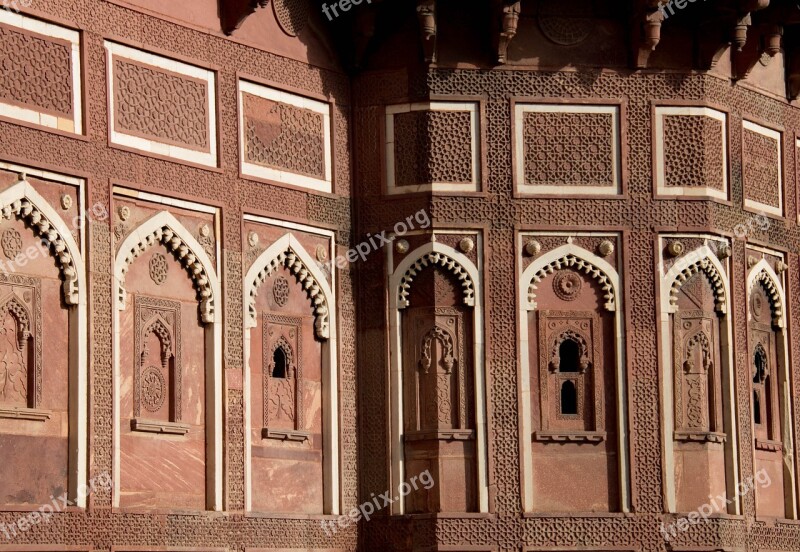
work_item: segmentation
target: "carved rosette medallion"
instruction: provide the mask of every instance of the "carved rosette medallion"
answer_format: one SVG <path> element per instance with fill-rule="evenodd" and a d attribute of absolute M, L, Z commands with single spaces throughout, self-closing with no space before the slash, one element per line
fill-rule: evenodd
<path fill-rule="evenodd" d="M 168 265 L 165 256 L 159 253 L 154 254 L 149 263 L 149 273 L 151 278 L 156 285 L 160 285 L 165 282 L 168 274 Z"/>
<path fill-rule="evenodd" d="M 8 259 L 15 259 L 22 249 L 22 238 L 19 232 L 14 229 L 8 229 L 3 232 L 0 242 L 0 246 L 2 247 L 3 253 Z"/>
<path fill-rule="evenodd" d="M 553 280 L 553 286 L 555 294 L 561 299 L 565 301 L 573 301 L 579 296 L 582 286 L 582 281 L 579 275 L 573 271 L 569 270 L 562 270 L 557 272 Z"/>
<path fill-rule="evenodd" d="M 157 412 L 162 406 L 164 402 L 166 385 L 160 369 L 154 366 L 149 366 L 142 372 L 141 379 L 141 396 L 142 404 L 149 412 Z"/>
<path fill-rule="evenodd" d="M 277 306 L 281 307 L 285 306 L 288 301 L 290 289 L 288 280 L 282 276 L 278 276 L 274 282 L 272 291 L 274 300 Z"/>

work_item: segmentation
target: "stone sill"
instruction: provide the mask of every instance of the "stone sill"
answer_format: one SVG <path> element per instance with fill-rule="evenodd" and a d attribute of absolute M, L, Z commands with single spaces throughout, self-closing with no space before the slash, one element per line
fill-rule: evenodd
<path fill-rule="evenodd" d="M 280 429 L 276 429 L 262 428 L 262 439 L 272 439 L 285 441 L 302 442 L 309 440 L 310 433 L 301 431 Z"/>
<path fill-rule="evenodd" d="M 437 440 L 454 440 L 459 441 L 474 440 L 474 430 L 468 430 L 452 429 L 450 430 L 439 430 L 417 431 L 404 434 L 404 441 Z"/>
<path fill-rule="evenodd" d="M 44 422 L 52 417 L 52 411 L 39 409 L 27 408 L 0 408 L 0 418 L 7 419 L 13 419 Z"/>
<path fill-rule="evenodd" d="M 182 423 L 152 420 L 147 420 L 140 418 L 135 418 L 131 420 L 131 427 L 132 431 L 136 431 L 161 434 L 176 435 L 186 435 L 190 429 L 190 425 Z"/>
<path fill-rule="evenodd" d="M 727 439 L 726 433 L 716 432 L 690 431 L 682 430 L 676 430 L 674 433 L 674 439 L 677 441 L 697 442 L 724 443 Z"/>
<path fill-rule="evenodd" d="M 760 450 L 774 452 L 783 450 L 783 446 L 782 442 L 772 440 L 756 438 L 755 441 L 755 449 Z"/>
<path fill-rule="evenodd" d="M 533 433 L 533 440 L 541 442 L 585 442 L 596 443 L 604 441 L 607 436 L 606 432 L 590 431 L 537 431 Z"/>

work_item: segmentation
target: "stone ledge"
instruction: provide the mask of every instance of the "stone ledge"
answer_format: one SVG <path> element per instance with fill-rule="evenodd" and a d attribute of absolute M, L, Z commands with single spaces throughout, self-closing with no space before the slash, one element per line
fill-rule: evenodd
<path fill-rule="evenodd" d="M 271 439 L 287 441 L 302 442 L 309 440 L 310 433 L 301 431 L 280 429 L 262 428 L 262 439 Z"/>
<path fill-rule="evenodd" d="M 132 431 L 136 431 L 163 434 L 178 435 L 186 435 L 190 429 L 190 425 L 182 423 L 152 420 L 147 420 L 139 418 L 135 418 L 131 420 L 131 427 Z"/>
<path fill-rule="evenodd" d="M 0 408 L 0 418 L 7 419 L 13 419 L 44 422 L 52 417 L 52 411 L 39 409 L 27 408 Z"/>
<path fill-rule="evenodd" d="M 596 443 L 604 441 L 607 436 L 606 432 L 590 431 L 537 431 L 533 433 L 533 440 L 541 442 L 587 442 Z"/>
<path fill-rule="evenodd" d="M 433 440 L 457 440 L 462 441 L 474 439 L 474 430 L 449 429 L 451 430 L 433 430 L 412 432 L 404 434 L 404 441 L 410 441 Z"/>
<path fill-rule="evenodd" d="M 726 442 L 727 436 L 725 433 L 719 432 L 689 431 L 683 430 L 676 430 L 674 433 L 674 439 L 678 441 L 699 442 L 722 443 Z"/>
<path fill-rule="evenodd" d="M 769 451 L 774 452 L 783 450 L 783 446 L 782 442 L 773 440 L 756 438 L 755 441 L 755 448 L 758 450 Z"/>

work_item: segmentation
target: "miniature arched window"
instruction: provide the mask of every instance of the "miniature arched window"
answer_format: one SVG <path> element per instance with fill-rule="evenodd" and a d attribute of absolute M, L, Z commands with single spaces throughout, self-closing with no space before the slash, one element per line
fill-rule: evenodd
<path fill-rule="evenodd" d="M 574 339 L 565 339 L 559 348 L 559 372 L 580 372 L 580 346 Z"/>
<path fill-rule="evenodd" d="M 278 346 L 273 353 L 273 364 L 272 377 L 285 379 L 287 376 L 287 356 L 282 346 Z"/>
<path fill-rule="evenodd" d="M 568 415 L 578 415 L 577 395 L 577 391 L 574 383 L 570 380 L 567 380 L 562 383 L 560 397 L 561 414 Z"/>
<path fill-rule="evenodd" d="M 762 424 L 765 419 L 763 409 L 765 394 L 767 388 L 766 383 L 768 375 L 768 360 L 766 352 L 760 343 L 755 350 L 753 361 L 753 395 L 754 423 L 758 425 Z"/>

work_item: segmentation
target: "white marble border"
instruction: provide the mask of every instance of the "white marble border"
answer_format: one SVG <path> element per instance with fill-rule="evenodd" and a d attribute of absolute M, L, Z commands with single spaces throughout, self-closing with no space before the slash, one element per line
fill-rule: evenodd
<path fill-rule="evenodd" d="M 517 237 L 517 255 L 523 255 L 526 240 L 533 237 L 542 236 L 563 235 L 564 245 L 544 253 L 528 265 L 521 273 L 518 282 L 518 309 L 520 379 L 518 386 L 520 413 L 520 438 L 523 512 L 533 512 L 535 499 L 533 480 L 532 426 L 533 395 L 530 385 L 529 312 L 537 309 L 528 300 L 529 287 L 536 272 L 550 263 L 569 254 L 590 263 L 603 272 L 611 284 L 615 300 L 614 316 L 615 334 L 615 395 L 617 403 L 617 425 L 615 429 L 617 436 L 620 506 L 622 512 L 629 512 L 631 508 L 629 443 L 628 438 L 628 405 L 624 294 L 621 276 L 608 262 L 582 247 L 567 241 L 572 236 L 595 236 L 613 238 L 616 244 L 621 236 L 617 233 L 586 233 L 520 232 Z M 616 253 L 618 262 L 622 262 L 621 252 Z"/>
<path fill-rule="evenodd" d="M 323 510 L 320 514 L 338 515 L 341 511 L 343 498 L 341 494 L 340 438 L 339 419 L 340 413 L 338 392 L 340 385 L 338 358 L 338 325 L 335 280 L 335 271 L 331 272 L 331 286 L 316 262 L 290 231 L 268 245 L 248 269 L 243 281 L 245 286 L 243 312 L 247 312 L 251 286 L 258 274 L 279 254 L 291 249 L 300 259 L 317 281 L 328 302 L 330 331 L 329 338 L 322 342 L 322 376 L 323 402 L 322 406 L 323 446 Z M 252 512 L 252 466 L 251 387 L 250 353 L 251 331 L 257 326 L 250 326 L 245 315 L 243 333 L 244 342 L 243 411 L 245 426 L 244 442 L 245 450 L 245 512 Z M 334 232 L 304 225 L 251 215 L 244 215 L 244 221 L 296 230 L 323 236 L 329 239 L 329 254 L 332 259 L 335 252 L 335 236 Z"/>
<path fill-rule="evenodd" d="M 782 133 L 779 131 L 765 127 L 745 119 L 741 122 L 743 130 L 748 130 L 762 135 L 775 141 L 777 145 L 778 155 L 778 193 L 779 207 L 764 204 L 744 197 L 744 206 L 747 208 L 758 210 L 770 215 L 781 217 L 783 216 L 784 199 L 783 190 L 783 163 L 782 158 L 783 154 Z M 748 184 L 745 180 L 744 185 L 746 191 Z"/>
<path fill-rule="evenodd" d="M 78 507 L 85 508 L 87 504 L 85 493 L 77 491 L 87 484 L 88 461 L 88 424 L 89 414 L 88 399 L 89 395 L 88 380 L 88 280 L 84 258 L 87 220 L 89 213 L 85 213 L 85 180 L 77 178 L 0 161 L 0 169 L 22 173 L 76 187 L 79 213 L 84 214 L 76 242 L 70 229 L 58 213 L 35 189 L 28 181 L 20 180 L 0 193 L 0 206 L 25 198 L 43 212 L 63 238 L 68 252 L 72 257 L 78 280 L 78 303 L 68 308 L 70 350 L 69 355 L 69 415 L 68 494 Z"/>
<path fill-rule="evenodd" d="M 4 9 L 0 9 L 0 23 L 19 28 L 48 37 L 68 41 L 71 45 L 73 119 L 70 120 L 49 114 L 41 113 L 35 110 L 0 102 L 0 116 L 7 117 L 57 130 L 78 134 L 83 134 L 83 115 L 82 96 L 80 32 L 72 29 Z"/>
<path fill-rule="evenodd" d="M 398 304 L 399 286 L 406 272 L 420 258 L 431 252 L 442 253 L 454 260 L 471 277 L 475 290 L 475 303 L 473 310 L 474 403 L 475 409 L 478 512 L 489 513 L 488 461 L 487 454 L 487 420 L 484 324 L 483 313 L 483 291 L 481 273 L 478 266 L 483 266 L 482 235 L 476 231 L 437 229 L 433 236 L 450 233 L 476 235 L 477 266 L 464 255 L 451 247 L 436 241 L 426 243 L 411 251 L 395 268 L 394 263 L 394 248 L 388 248 L 386 259 L 387 274 L 391 274 L 389 280 L 390 380 L 387 386 L 391 434 L 390 448 L 391 452 L 390 487 L 395 490 L 406 478 L 404 445 L 403 412 L 402 326 L 401 310 Z M 392 515 L 405 514 L 405 502 L 403 498 L 390 505 Z"/>
<path fill-rule="evenodd" d="M 729 186 L 728 161 L 729 157 L 727 133 L 727 114 L 707 107 L 700 107 L 656 106 L 655 111 L 655 169 L 656 189 L 658 195 L 708 197 L 724 200 L 728 200 Z M 708 187 L 666 186 L 664 139 L 664 117 L 673 115 L 707 117 L 722 122 L 723 168 L 723 190 L 718 190 Z"/>
<path fill-rule="evenodd" d="M 386 106 L 385 125 L 386 183 L 388 195 L 393 195 L 427 191 L 440 192 L 480 192 L 481 172 L 481 150 L 480 117 L 479 103 L 475 101 L 432 101 Z M 394 128 L 394 117 L 398 114 L 417 111 L 447 111 L 470 112 L 472 180 L 468 183 L 437 182 L 415 185 L 397 185 L 395 178 L 395 165 L 394 143 L 395 139 Z"/>
<path fill-rule="evenodd" d="M 516 179 L 516 188 L 519 193 L 550 195 L 618 195 L 622 193 L 621 131 L 620 122 L 620 105 L 551 104 L 539 103 L 516 103 L 514 115 L 515 120 L 513 145 L 515 156 L 514 168 Z M 566 113 L 575 114 L 579 113 L 610 114 L 612 118 L 612 138 L 614 146 L 612 153 L 612 174 L 613 184 L 606 186 L 583 185 L 576 183 L 570 186 L 525 184 L 525 162 L 524 119 L 525 113 Z"/>
<path fill-rule="evenodd" d="M 238 97 L 239 121 L 239 145 L 242 173 L 244 175 L 275 181 L 279 183 L 293 185 L 321 192 L 332 193 L 332 155 L 331 132 L 331 105 L 327 103 L 245 80 L 240 79 Z M 244 92 L 266 99 L 290 105 L 319 113 L 323 116 L 324 162 L 325 178 L 321 179 L 284 170 L 257 165 L 246 161 L 246 145 L 243 97 Z"/>
<path fill-rule="evenodd" d="M 218 167 L 216 92 L 216 72 L 113 42 L 104 41 L 107 58 L 108 89 L 107 87 L 110 131 L 110 143 L 150 154 L 174 158 L 186 162 L 213 167 Z M 209 152 L 203 152 L 190 149 L 124 133 L 116 129 L 113 62 L 115 57 L 124 58 L 196 79 L 205 81 L 208 93 L 208 106 Z"/>

